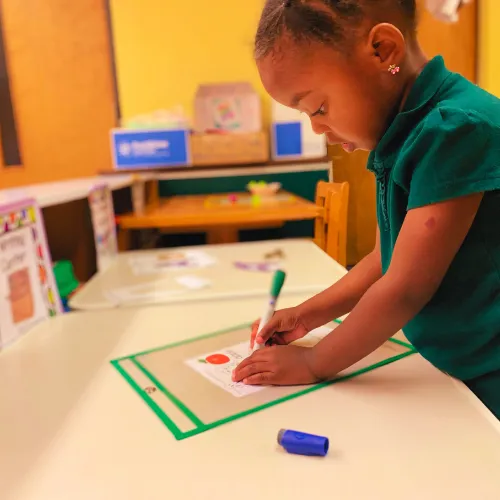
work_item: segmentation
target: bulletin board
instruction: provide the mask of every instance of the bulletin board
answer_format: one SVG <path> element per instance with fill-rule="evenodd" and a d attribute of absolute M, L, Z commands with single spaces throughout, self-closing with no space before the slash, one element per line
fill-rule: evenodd
<path fill-rule="evenodd" d="M 48 248 L 42 214 L 35 200 L 29 199 L 12 204 L 0 206 L 0 348 L 10 344 L 40 321 L 62 312 L 62 307 L 54 277 L 51 258 Z"/>
<path fill-rule="evenodd" d="M 254 387 L 231 382 L 230 377 L 232 370 L 245 356 L 241 350 L 248 349 L 249 325 L 240 325 L 227 330 L 212 333 L 191 339 L 137 353 L 113 360 L 112 364 L 134 390 L 172 433 L 177 440 L 185 439 L 251 414 L 357 376 L 406 357 L 415 352 L 411 345 L 392 338 L 371 354 L 331 381 L 307 386 L 275 387 Z M 300 341 L 302 345 L 312 346 L 339 324 L 333 323 L 327 328 L 313 332 Z"/>

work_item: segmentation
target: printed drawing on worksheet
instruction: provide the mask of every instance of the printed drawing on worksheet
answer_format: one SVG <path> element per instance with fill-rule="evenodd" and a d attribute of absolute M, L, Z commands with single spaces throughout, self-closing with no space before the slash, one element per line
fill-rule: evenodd
<path fill-rule="evenodd" d="M 232 372 L 236 367 L 240 363 L 250 354 L 249 342 L 244 342 L 221 350 L 201 355 L 186 361 L 185 363 L 213 383 L 230 393 L 236 397 L 241 397 L 258 392 L 265 387 L 251 386 L 240 383 L 232 382 Z"/>

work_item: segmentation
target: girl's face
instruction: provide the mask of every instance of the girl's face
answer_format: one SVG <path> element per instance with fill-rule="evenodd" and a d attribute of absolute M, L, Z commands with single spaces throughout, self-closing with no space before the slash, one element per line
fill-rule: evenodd
<path fill-rule="evenodd" d="M 288 48 L 281 47 L 274 55 L 269 55 L 256 62 L 264 87 L 273 99 L 286 106 L 297 109 L 309 115 L 313 129 L 317 134 L 324 134 L 330 144 L 339 144 L 349 153 L 357 149 L 368 150 L 374 149 L 387 127 L 395 111 L 401 90 L 397 76 L 393 75 L 381 63 L 377 55 L 361 46 L 350 51 L 348 55 L 342 54 L 325 45 L 317 44 L 300 46 L 294 45 Z"/>

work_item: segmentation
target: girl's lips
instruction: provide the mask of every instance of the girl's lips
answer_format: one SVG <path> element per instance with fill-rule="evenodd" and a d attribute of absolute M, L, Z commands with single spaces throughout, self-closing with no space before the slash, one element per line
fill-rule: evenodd
<path fill-rule="evenodd" d="M 354 152 L 355 148 L 354 144 L 345 142 L 343 143 L 342 144 L 342 148 L 343 148 L 345 152 L 350 153 Z"/>
<path fill-rule="evenodd" d="M 351 153 L 355 151 L 355 149 L 356 149 L 354 144 L 349 142 L 342 142 L 330 134 L 326 132 L 326 136 L 328 144 L 333 145 L 341 145 L 341 146 L 347 153 Z"/>

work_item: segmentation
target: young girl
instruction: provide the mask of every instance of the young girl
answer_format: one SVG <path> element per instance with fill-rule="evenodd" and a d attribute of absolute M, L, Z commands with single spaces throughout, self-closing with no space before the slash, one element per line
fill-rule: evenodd
<path fill-rule="evenodd" d="M 369 354 L 402 328 L 409 341 L 436 367 L 463 381 L 500 419 L 500 101 L 445 67 L 441 56 L 428 61 L 416 40 L 416 0 L 267 0 L 256 35 L 255 56 L 262 81 L 269 94 L 280 103 L 308 113 L 315 131 L 350 152 L 360 149 L 371 151 L 367 167 L 375 174 L 377 183 L 377 211 L 379 228 L 376 248 L 339 282 L 297 307 L 278 311 L 256 339 L 260 344 L 271 338 L 279 345 L 258 350 L 235 369 L 234 380 L 252 384 L 307 384 L 330 378 Z M 344 323 L 312 349 L 287 345 L 319 326 L 350 312 Z M 254 324 L 252 342 L 257 334 Z"/>

